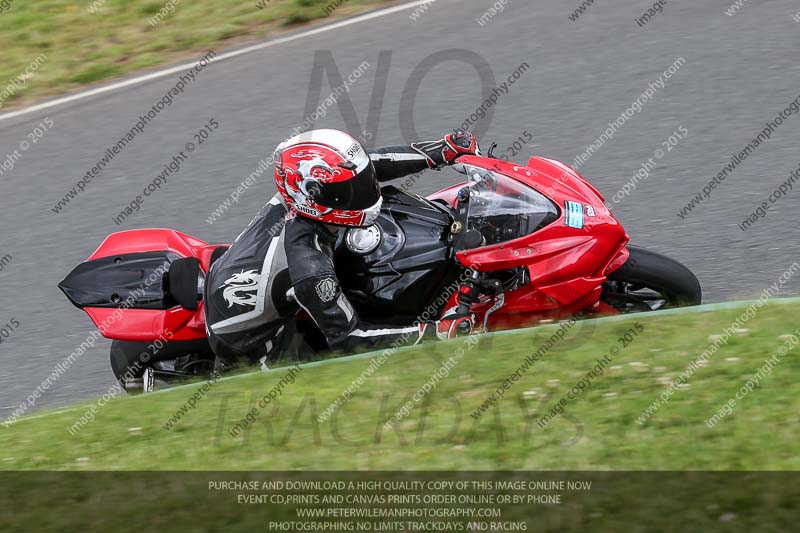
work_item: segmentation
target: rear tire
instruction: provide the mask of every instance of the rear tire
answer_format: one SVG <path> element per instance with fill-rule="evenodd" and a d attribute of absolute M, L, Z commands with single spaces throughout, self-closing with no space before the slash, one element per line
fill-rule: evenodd
<path fill-rule="evenodd" d="M 630 256 L 624 265 L 609 275 L 604 287 L 602 299 L 622 312 L 648 311 L 688 306 L 699 305 L 702 300 L 702 291 L 698 279 L 687 267 L 668 257 L 636 246 L 628 246 Z"/>
<path fill-rule="evenodd" d="M 157 389 L 167 388 L 174 382 L 180 381 L 198 375 L 203 375 L 207 368 L 209 376 L 213 367 L 214 358 L 207 341 L 203 339 L 198 341 L 177 341 L 164 344 L 161 349 L 154 350 L 153 343 L 113 340 L 110 351 L 110 361 L 113 373 L 122 387 L 130 394 L 141 393 L 143 389 L 143 376 L 145 368 L 153 368 L 156 373 L 155 384 Z M 180 370 L 173 372 L 166 372 L 159 370 L 162 361 L 168 362 L 182 357 Z"/>
<path fill-rule="evenodd" d="M 110 361 L 113 373 L 120 384 L 128 393 L 142 392 L 142 378 L 144 370 L 147 365 L 140 363 L 140 355 L 147 352 L 148 343 L 113 340 L 110 349 Z M 139 361 L 139 365 L 135 364 Z"/>

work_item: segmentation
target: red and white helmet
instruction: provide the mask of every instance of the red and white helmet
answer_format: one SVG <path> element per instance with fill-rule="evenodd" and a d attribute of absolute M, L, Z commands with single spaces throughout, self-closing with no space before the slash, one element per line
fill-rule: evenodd
<path fill-rule="evenodd" d="M 359 141 L 346 133 L 330 129 L 321 129 L 306 132 L 285 141 L 278 146 L 274 156 L 276 187 L 292 210 L 305 217 L 326 223 L 345 226 L 365 226 L 373 224 L 380 211 L 382 200 L 375 170 L 369 155 Z"/>

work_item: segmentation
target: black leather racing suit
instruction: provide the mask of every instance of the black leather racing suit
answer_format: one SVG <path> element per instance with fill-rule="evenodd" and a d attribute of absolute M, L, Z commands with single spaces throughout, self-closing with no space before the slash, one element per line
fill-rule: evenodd
<path fill-rule="evenodd" d="M 302 358 L 307 349 L 297 331 L 297 321 L 292 319 L 300 308 L 305 310 L 325 336 L 329 349 L 351 351 L 359 347 L 386 344 L 414 344 L 421 340 L 422 328 L 378 326 L 365 323 L 358 315 L 342 291 L 334 269 L 333 248 L 338 236 L 321 223 L 290 212 L 280 196 L 276 195 L 261 210 L 225 253 L 212 266 L 206 280 L 205 314 L 210 344 L 216 355 L 226 363 L 247 359 L 254 362 L 260 359 L 268 362 L 281 358 Z M 432 168 L 441 168 L 445 163 L 442 153 L 442 141 L 432 141 L 403 146 L 386 147 L 369 152 L 379 180 L 383 182 Z"/>

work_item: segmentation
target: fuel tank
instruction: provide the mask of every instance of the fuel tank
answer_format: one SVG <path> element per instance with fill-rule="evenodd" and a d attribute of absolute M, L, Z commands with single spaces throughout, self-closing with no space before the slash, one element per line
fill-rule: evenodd
<path fill-rule="evenodd" d="M 373 317 L 383 322 L 400 325 L 411 323 L 430 306 L 430 319 L 436 319 L 446 303 L 448 294 L 456 288 L 449 287 L 463 270 L 456 262 L 448 237 L 452 218 L 447 207 L 437 205 L 404 192 L 392 186 L 381 189 L 384 200 L 381 212 L 375 224 L 367 228 L 351 228 L 340 237 L 336 250 L 337 274 L 345 292 L 362 318 L 368 321 Z"/>

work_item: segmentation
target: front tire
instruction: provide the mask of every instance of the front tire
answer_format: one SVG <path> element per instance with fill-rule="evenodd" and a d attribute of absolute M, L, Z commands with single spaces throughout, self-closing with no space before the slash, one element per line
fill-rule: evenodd
<path fill-rule="evenodd" d="M 702 302 L 702 292 L 700 284 L 695 275 L 684 265 L 666 256 L 635 246 L 628 246 L 630 256 L 624 265 L 609 275 L 603 287 L 602 300 L 623 313 L 657 310 L 697 305 Z"/>

